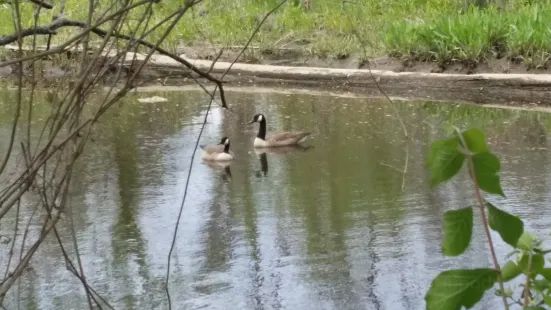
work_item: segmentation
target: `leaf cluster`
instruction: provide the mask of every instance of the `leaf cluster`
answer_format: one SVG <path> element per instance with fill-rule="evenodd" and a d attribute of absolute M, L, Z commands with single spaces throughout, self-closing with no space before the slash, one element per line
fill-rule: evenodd
<path fill-rule="evenodd" d="M 495 292 L 503 298 L 505 310 L 509 308 L 510 303 L 520 305 L 524 309 L 548 309 L 543 306 L 551 306 L 551 268 L 545 268 L 545 254 L 551 252 L 541 249 L 541 241 L 534 235 L 524 230 L 524 223 L 520 218 L 500 209 L 484 198 L 482 192 L 506 198 L 501 185 L 499 173 L 501 168 L 499 158 L 489 150 L 484 133 L 480 129 L 472 128 L 464 131 L 454 128 L 453 136 L 434 141 L 430 147 L 426 163 L 430 176 L 430 187 L 434 188 L 452 179 L 466 165 L 475 190 L 478 206 L 469 206 L 460 209 L 447 211 L 443 216 L 443 236 L 441 250 L 443 255 L 453 257 L 463 254 L 471 244 L 475 209 L 479 208 L 484 227 L 487 231 L 488 240 L 494 260 L 494 268 L 454 269 L 443 271 L 434 278 L 425 297 L 426 309 L 452 310 L 469 309 L 482 299 L 484 293 L 498 283 L 501 287 Z M 498 233 L 502 240 L 514 249 L 508 256 L 515 256 L 500 268 L 494 253 L 490 233 L 490 229 Z M 505 289 L 504 284 L 524 274 L 523 290 L 518 300 L 514 298 L 512 288 Z"/>

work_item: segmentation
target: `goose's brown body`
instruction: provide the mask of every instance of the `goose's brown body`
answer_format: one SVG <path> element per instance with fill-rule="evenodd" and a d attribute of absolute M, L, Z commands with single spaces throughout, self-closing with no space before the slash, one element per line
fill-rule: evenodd
<path fill-rule="evenodd" d="M 256 114 L 253 119 L 249 124 L 256 122 L 260 123 L 259 124 L 259 131 L 257 135 L 254 140 L 253 144 L 255 148 L 289 146 L 296 145 L 304 141 L 312 133 L 303 131 L 290 131 L 280 132 L 266 133 L 266 117 L 262 114 Z"/>
<path fill-rule="evenodd" d="M 219 144 L 215 145 L 202 145 L 200 146 L 203 151 L 201 158 L 208 161 L 231 161 L 234 157 L 233 152 L 229 151 L 230 142 L 228 138 L 224 137 Z"/>

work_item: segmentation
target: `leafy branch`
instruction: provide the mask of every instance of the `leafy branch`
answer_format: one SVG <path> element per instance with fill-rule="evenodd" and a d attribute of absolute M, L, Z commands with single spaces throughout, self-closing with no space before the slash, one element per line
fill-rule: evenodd
<path fill-rule="evenodd" d="M 484 133 L 480 129 L 473 128 L 462 131 L 455 127 L 451 137 L 436 140 L 431 144 L 427 158 L 426 164 L 430 174 L 430 187 L 434 188 L 450 180 L 460 172 L 466 161 L 469 175 L 474 189 L 474 193 L 493 262 L 493 268 L 455 269 L 443 271 L 434 278 L 425 297 L 427 309 L 455 310 L 464 307 L 469 309 L 482 299 L 484 293 L 497 283 L 499 288 L 494 292 L 502 298 L 504 309 L 509 309 L 509 300 L 513 300 L 513 304 L 521 305 L 525 309 L 545 309 L 543 305 L 551 306 L 551 268 L 544 268 L 545 262 L 544 255 L 551 251 L 541 249 L 541 241 L 525 230 L 523 221 L 518 217 L 500 209 L 486 199 L 482 193 L 497 195 L 506 198 L 501 186 L 499 174 L 500 168 L 499 158 L 489 150 Z M 443 216 L 443 236 L 441 248 L 442 254 L 452 257 L 462 255 L 470 244 L 473 228 L 473 206 L 468 206 L 460 209 L 446 211 Z M 516 259 L 508 261 L 500 268 L 490 230 L 497 232 L 503 241 L 514 249 L 510 255 L 516 255 Z M 514 299 L 512 289 L 505 287 L 505 283 L 520 276 L 522 273 L 525 277 L 521 299 Z"/>

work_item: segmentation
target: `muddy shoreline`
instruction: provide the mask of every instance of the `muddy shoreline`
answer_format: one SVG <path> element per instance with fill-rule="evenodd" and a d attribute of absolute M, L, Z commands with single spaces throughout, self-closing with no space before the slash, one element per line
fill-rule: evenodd
<path fill-rule="evenodd" d="M 420 99 L 466 101 L 481 104 L 495 104 L 515 106 L 551 106 L 551 70 L 526 70 L 523 64 L 512 64 L 503 59 L 478 66 L 476 70 L 464 68 L 459 64 L 451 65 L 445 70 L 435 69 L 433 64 L 405 64 L 396 59 L 386 58 L 375 59 L 370 61 L 371 74 L 367 64 L 362 62 L 359 57 L 351 55 L 342 55 L 338 57 L 324 57 L 308 55 L 293 49 L 273 51 L 251 49 L 243 55 L 224 78 L 227 86 L 261 86 L 265 87 L 319 89 L 345 91 L 377 96 L 381 94 L 377 84 L 390 96 Z M 139 79 L 142 86 L 155 85 L 181 86 L 195 84 L 195 79 L 205 83 L 207 82 L 191 72 L 166 56 L 155 55 L 140 73 Z M 208 70 L 217 52 L 214 48 L 193 47 L 179 50 L 180 56 L 201 69 Z M 66 66 L 54 65 L 54 61 L 42 60 L 42 77 L 44 81 L 71 78 L 71 69 Z M 214 67 L 212 73 L 216 78 L 223 74 L 239 52 L 239 48 L 235 47 L 222 55 Z M 10 81 L 17 71 L 14 66 L 0 67 L 0 78 Z M 132 71 L 131 61 L 122 61 L 117 65 L 122 65 L 128 73 Z M 109 75 L 104 82 L 111 83 Z M 128 60 L 132 59 L 133 55 L 127 55 Z"/>

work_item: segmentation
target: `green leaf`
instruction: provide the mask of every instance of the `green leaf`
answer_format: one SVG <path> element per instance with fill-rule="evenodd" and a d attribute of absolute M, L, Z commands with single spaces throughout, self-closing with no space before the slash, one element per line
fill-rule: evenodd
<path fill-rule="evenodd" d="M 532 288 L 536 290 L 538 292 L 542 293 L 548 289 L 550 288 L 549 283 L 550 282 L 545 279 L 541 279 L 534 279 L 533 282 Z"/>
<path fill-rule="evenodd" d="M 462 132 L 462 135 L 469 150 L 474 153 L 486 152 L 490 151 L 489 150 L 486 143 L 485 135 L 480 129 L 476 128 L 472 128 Z"/>
<path fill-rule="evenodd" d="M 551 268 L 543 268 L 539 273 L 546 279 L 549 281 L 551 281 Z"/>
<path fill-rule="evenodd" d="M 443 182 L 447 181 L 458 173 L 461 168 L 466 157 L 463 153 L 460 152 L 458 148 L 459 144 L 459 140 L 456 138 L 451 138 L 447 139 L 440 139 L 433 142 L 430 147 L 427 159 L 427 164 L 430 175 L 430 187 L 432 188 Z"/>
<path fill-rule="evenodd" d="M 527 250 L 527 251 L 532 250 L 537 239 L 537 237 L 531 233 L 524 231 L 517 242 L 516 248 L 520 249 Z"/>
<path fill-rule="evenodd" d="M 516 246 L 519 239 L 524 231 L 524 224 L 522 220 L 516 216 L 510 214 L 506 212 L 499 209 L 489 202 L 486 203 L 489 213 L 488 217 L 489 225 L 492 230 L 497 231 L 500 235 L 503 241 L 510 245 L 514 247 Z"/>
<path fill-rule="evenodd" d="M 551 296 L 545 295 L 543 295 L 543 299 L 546 305 L 547 304 L 549 306 L 551 306 Z"/>
<path fill-rule="evenodd" d="M 541 254 L 532 254 L 531 262 L 529 262 L 529 256 L 531 256 L 527 253 L 523 253 L 518 263 L 518 267 L 525 273 L 530 273 L 530 276 L 533 277 L 542 272 L 544 268 L 545 260 L 544 256 Z"/>
<path fill-rule="evenodd" d="M 498 173 L 500 170 L 500 162 L 498 158 L 493 154 L 489 152 L 482 152 L 476 154 L 472 156 L 474 171 L 477 181 L 479 187 L 483 190 L 489 193 L 501 195 L 501 196 L 505 197 L 500 184 L 500 179 Z"/>
<path fill-rule="evenodd" d="M 504 281 L 506 282 L 515 278 L 520 274 L 522 273 L 522 269 L 518 267 L 516 263 L 512 261 L 508 261 L 503 265 L 501 269 L 503 280 Z"/>
<path fill-rule="evenodd" d="M 465 269 L 447 270 L 442 272 L 432 280 L 429 290 L 425 296 L 426 306 L 427 310 L 435 309 L 440 310 L 459 310 L 463 306 L 468 309 L 474 306 L 482 297 L 486 290 L 492 287 L 496 281 L 499 273 L 493 269 L 481 268 L 476 269 Z"/>
<path fill-rule="evenodd" d="M 459 255 L 465 251 L 469 245 L 471 239 L 473 226 L 473 212 L 471 207 L 448 211 L 443 214 L 443 226 L 444 236 L 442 242 L 442 254 L 449 256 L 455 256 Z"/>

